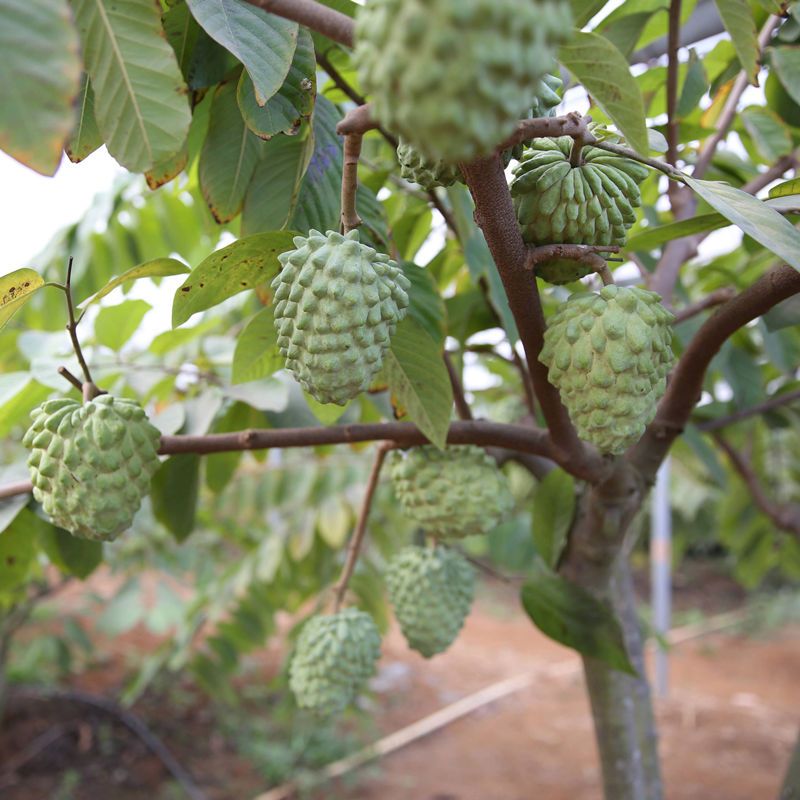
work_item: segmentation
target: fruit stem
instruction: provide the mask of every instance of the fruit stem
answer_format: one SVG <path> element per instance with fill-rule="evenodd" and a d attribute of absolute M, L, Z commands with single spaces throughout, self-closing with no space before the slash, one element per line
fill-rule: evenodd
<path fill-rule="evenodd" d="M 615 283 L 611 272 L 607 265 L 606 265 L 596 271 L 600 277 L 602 281 L 604 286 L 613 285 Z"/>
<path fill-rule="evenodd" d="M 85 380 L 82 390 L 85 403 L 88 395 L 92 395 L 87 399 L 92 399 L 100 393 L 94 383 L 87 363 L 83 355 L 77 335 L 77 326 L 81 319 L 76 320 L 74 304 L 72 296 L 71 285 L 73 262 L 73 257 L 69 256 L 66 281 L 63 288 L 66 297 L 69 321 L 67 327 L 71 340 L 73 348 L 84 376 Z M 87 390 L 86 384 L 90 384 L 90 388 Z"/>
<path fill-rule="evenodd" d="M 573 140 L 572 146 L 570 152 L 569 161 L 570 165 L 574 168 L 580 167 L 583 163 L 582 156 L 582 151 L 584 144 L 582 137 L 576 137 Z"/>
<path fill-rule="evenodd" d="M 362 220 L 357 213 L 356 204 L 356 199 L 358 184 L 358 176 L 357 172 L 362 143 L 363 135 L 359 133 L 348 133 L 344 138 L 344 147 L 341 192 L 341 231 L 344 235 L 362 224 Z"/>

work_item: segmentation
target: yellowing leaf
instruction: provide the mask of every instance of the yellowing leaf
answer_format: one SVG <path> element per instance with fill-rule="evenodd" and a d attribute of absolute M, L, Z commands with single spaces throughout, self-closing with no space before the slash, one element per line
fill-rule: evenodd
<path fill-rule="evenodd" d="M 44 285 L 44 279 L 32 269 L 23 268 L 0 277 L 0 328 L 4 327 L 16 311 L 24 305 L 36 291 Z"/>

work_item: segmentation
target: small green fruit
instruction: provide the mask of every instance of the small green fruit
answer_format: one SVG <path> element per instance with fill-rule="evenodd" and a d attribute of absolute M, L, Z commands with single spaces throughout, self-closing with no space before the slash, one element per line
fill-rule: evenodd
<path fill-rule="evenodd" d="M 457 637 L 471 608 L 475 590 L 475 571 L 466 559 L 456 551 L 441 546 L 434 548 L 408 547 L 399 552 L 390 562 L 386 574 L 389 596 L 402 631 L 410 647 L 428 658 L 447 649 Z"/>
<path fill-rule="evenodd" d="M 655 415 L 656 405 L 665 390 L 667 374 L 673 362 L 671 323 L 675 318 L 662 304 L 656 293 L 638 288 L 624 288 L 611 285 L 603 288 L 599 293 L 587 292 L 573 294 L 559 309 L 551 320 L 545 333 L 540 359 L 549 369 L 548 378 L 557 388 L 580 437 L 598 447 L 602 453 L 619 454 L 638 441 Z"/>
<path fill-rule="evenodd" d="M 437 161 L 431 160 L 422 155 L 416 148 L 401 138 L 397 150 L 397 155 L 400 166 L 401 175 L 404 179 L 416 183 L 426 190 L 430 190 L 436 187 L 448 187 L 462 180 L 462 175 L 458 165 L 439 160 Z"/>
<path fill-rule="evenodd" d="M 348 608 L 332 615 L 315 615 L 308 620 L 300 633 L 290 665 L 289 678 L 290 687 L 299 706 L 311 709 L 322 715 L 338 713 L 352 702 L 374 673 L 380 654 L 380 634 L 371 616 L 355 608 Z"/>
<path fill-rule="evenodd" d="M 356 229 L 344 236 L 331 230 L 324 235 L 312 229 L 307 237 L 294 237 L 296 249 L 278 256 L 283 268 L 272 283 L 275 305 L 274 315 L 278 347 L 286 359 L 286 367 L 318 402 L 343 405 L 367 389 L 380 368 L 397 325 L 407 314 L 409 281 L 395 262 L 388 257 L 361 243 Z"/>
<path fill-rule="evenodd" d="M 143 409 L 132 400 L 104 395 L 83 404 L 71 399 L 49 400 L 31 412 L 33 422 L 23 438 L 23 444 L 31 450 L 28 462 L 35 497 L 56 525 L 79 537 L 110 542 L 130 526 L 144 496 L 149 492 L 151 479 L 160 464 L 157 454 L 160 442 L 160 432 L 149 423 Z"/>

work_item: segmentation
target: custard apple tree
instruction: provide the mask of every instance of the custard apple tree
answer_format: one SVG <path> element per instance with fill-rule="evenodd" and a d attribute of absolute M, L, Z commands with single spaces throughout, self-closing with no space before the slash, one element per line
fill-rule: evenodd
<path fill-rule="evenodd" d="M 103 562 L 132 570 L 153 564 L 189 575 L 195 598 L 171 618 L 177 633 L 148 659 L 126 695 L 131 700 L 159 670 L 187 668 L 206 688 L 228 694 L 239 657 L 274 633 L 278 612 L 314 608 L 295 634 L 287 674 L 298 706 L 329 716 L 357 701 L 375 671 L 390 607 L 410 647 L 432 658 L 456 639 L 474 600 L 477 554 L 524 578 L 520 604 L 541 631 L 581 653 L 591 701 L 606 800 L 658 800 L 664 793 L 629 559 L 657 472 L 669 453 L 675 454 L 678 524 L 717 529 L 743 581 L 752 586 L 772 571 L 800 575 L 800 516 L 797 403 L 800 393 L 800 232 L 800 149 L 800 8 L 792 2 L 718 0 L 717 41 L 692 42 L 692 3 L 585 0 L 66 0 L 0 1 L 4 80 L 0 84 L 0 148 L 44 176 L 103 149 L 129 172 L 27 266 L 11 264 L 0 278 L 0 650 L 56 573 L 80 581 Z M 128 593 L 118 605 L 135 621 Z"/>

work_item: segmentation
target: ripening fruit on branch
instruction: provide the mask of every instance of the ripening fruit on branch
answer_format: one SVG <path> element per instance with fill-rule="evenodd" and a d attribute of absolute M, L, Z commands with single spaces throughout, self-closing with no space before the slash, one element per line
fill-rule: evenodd
<path fill-rule="evenodd" d="M 394 491 L 405 513 L 431 535 L 444 538 L 486 533 L 496 526 L 513 507 L 513 500 L 506 478 L 483 448 L 471 445 L 456 445 L 440 450 L 430 444 L 405 451 L 393 451 L 391 474 Z"/>
<path fill-rule="evenodd" d="M 385 573 L 389 596 L 402 631 L 410 647 L 428 658 L 447 649 L 457 637 L 471 608 L 475 591 L 475 570 L 459 552 L 440 546 L 432 548 L 414 546 L 405 548 L 392 558 Z"/>
<path fill-rule="evenodd" d="M 515 173 L 511 188 L 518 220 L 525 242 L 537 245 L 561 244 L 624 245 L 627 231 L 636 220 L 635 208 L 641 205 L 639 185 L 649 174 L 648 168 L 636 161 L 589 146 L 582 149 L 582 164 L 573 167 L 569 160 L 573 140 L 569 136 L 555 139 L 537 139 L 526 149 Z M 537 264 L 536 275 L 552 283 L 559 284 L 571 282 L 589 273 L 592 267 L 573 259 L 559 258 Z"/>
<path fill-rule="evenodd" d="M 515 121 L 527 115 L 533 101 L 532 89 L 552 66 L 554 48 L 568 36 L 572 28 L 570 4 L 560 0 L 400 0 L 371 0 L 357 12 L 354 58 L 363 89 L 370 95 L 376 118 L 390 130 L 405 138 L 426 158 L 456 163 L 491 153 L 514 129 Z"/>
<path fill-rule="evenodd" d="M 331 615 L 316 615 L 308 620 L 300 633 L 290 665 L 289 684 L 299 707 L 312 709 L 323 716 L 339 712 L 352 702 L 373 674 L 380 654 L 380 634 L 371 616 L 355 608 L 348 608 Z"/>
<path fill-rule="evenodd" d="M 462 173 L 457 163 L 443 161 L 426 158 L 412 145 L 401 138 L 397 150 L 397 154 L 401 175 L 404 179 L 416 183 L 427 190 L 437 187 L 448 187 L 462 180 Z"/>
<path fill-rule="evenodd" d="M 549 368 L 548 378 L 557 388 L 580 437 L 596 446 L 602 453 L 619 454 L 638 441 L 655 415 L 656 405 L 665 390 L 667 374 L 673 362 L 671 324 L 675 317 L 662 305 L 660 295 L 640 288 L 623 288 L 612 285 L 604 287 L 599 293 L 584 292 L 571 295 L 549 322 L 539 360 Z"/>
<path fill-rule="evenodd" d="M 397 324 L 405 317 L 409 303 L 407 291 L 411 285 L 396 263 L 387 256 L 360 242 L 356 229 L 345 235 L 329 230 L 325 235 L 312 229 L 307 237 L 294 237 L 296 249 L 279 255 L 282 269 L 272 283 L 275 304 L 274 315 L 278 346 L 288 369 L 311 395 L 320 402 L 343 405 L 368 388 L 373 378 L 379 371 Z"/>
<path fill-rule="evenodd" d="M 33 422 L 23 438 L 23 444 L 31 450 L 28 462 L 35 497 L 56 525 L 81 538 L 110 541 L 129 528 L 144 496 L 149 492 L 151 478 L 159 466 L 158 451 L 161 433 L 149 422 L 143 409 L 132 400 L 103 395 L 83 404 L 71 399 L 49 400 L 31 412 Z"/>

